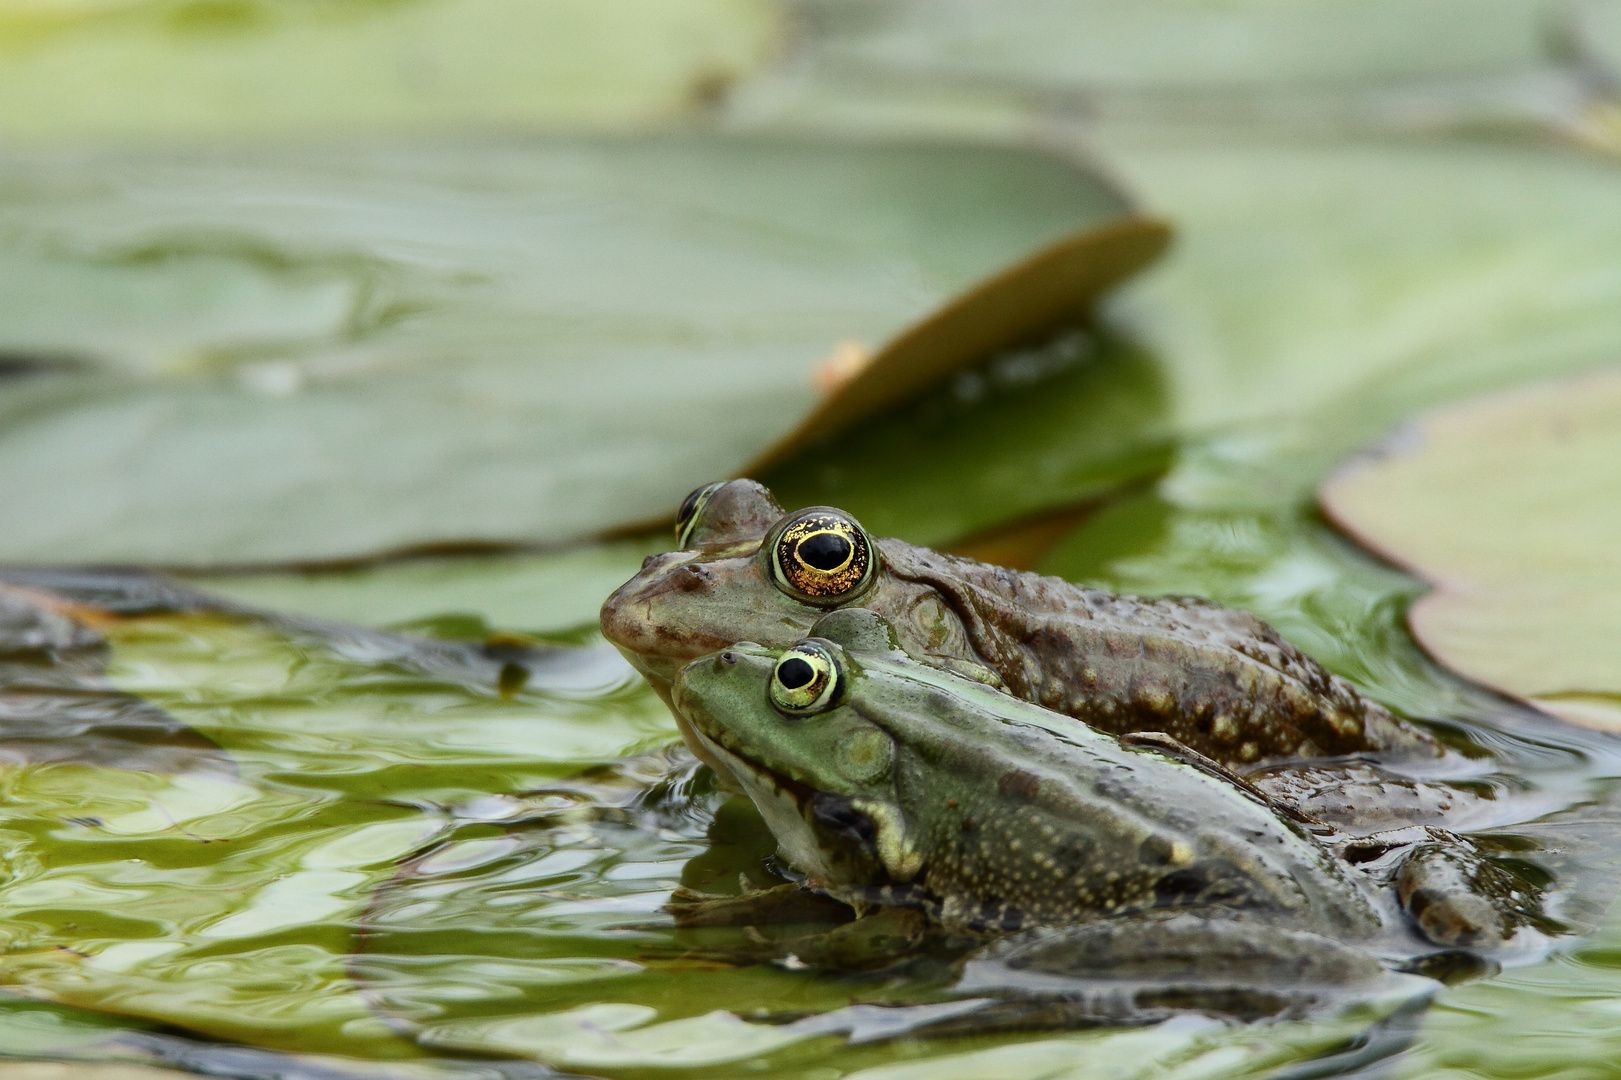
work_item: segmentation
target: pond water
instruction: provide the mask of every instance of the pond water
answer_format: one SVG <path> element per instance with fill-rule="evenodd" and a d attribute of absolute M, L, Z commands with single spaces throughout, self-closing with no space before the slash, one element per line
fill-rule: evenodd
<path fill-rule="evenodd" d="M 1517 382 L 1615 363 L 1621 357 L 1619 4 L 1433 0 L 1348 4 L 650 0 L 636 5 L 467 1 L 0 0 L 0 561 L 267 567 L 482 539 L 552 544 L 546 552 L 407 559 L 329 572 L 221 574 L 176 585 L 138 574 L 0 569 L 0 756 L 0 1057 L 138 1062 L 245 1080 L 519 1080 L 547 1076 L 937 1080 L 1278 1077 L 1611 1077 L 1621 1043 L 1621 739 L 1565 725 L 1442 671 L 1410 638 L 1403 613 L 1426 586 L 1344 540 L 1315 509 L 1319 482 L 1417 411 Z M 596 608 L 665 537 L 580 544 L 579 537 L 672 510 L 690 485 L 756 455 L 811 405 L 807 367 L 849 338 L 872 345 L 1057 234 L 1124 214 L 1128 204 L 1175 223 L 1173 255 L 1105 305 L 1100 322 L 1006 354 L 762 476 L 786 505 L 838 504 L 879 535 L 1017 555 L 1041 571 L 1123 592 L 1195 594 L 1257 613 L 1326 666 L 1471 755 L 1512 812 L 1479 827 L 1481 843 L 1551 885 L 1549 908 L 1566 930 L 1495 974 L 1306 1021 L 1234 1027 L 1189 1016 L 1150 1028 L 922 1036 L 912 1029 L 961 1009 L 943 972 L 879 979 L 733 961 L 739 932 L 678 930 L 664 907 L 678 886 L 722 893 L 779 879 L 769 832 L 682 749 L 667 710 L 596 632 Z M 17 646 L 41 592 L 78 604 L 52 650 Z"/>
<path fill-rule="evenodd" d="M 1171 443 L 1143 406 L 1138 436 L 1075 459 L 1135 477 L 1043 556 L 1041 569 L 1128 592 L 1192 592 L 1256 611 L 1332 669 L 1491 764 L 1481 779 L 1521 793 L 1518 815 L 1481 833 L 1494 849 L 1553 879 L 1553 912 L 1570 932 L 1500 973 L 1422 997 L 1369 1002 L 1339 1017 L 1243 1027 L 1189 1017 L 1145 1029 L 913 1037 L 906 1030 L 957 1008 L 943 977 L 871 978 L 730 962 L 727 931 L 678 931 L 663 908 L 678 885 L 723 893 L 778 880 L 771 837 L 747 802 L 724 794 L 682 748 L 664 707 L 595 631 L 595 607 L 663 538 L 534 555 L 423 559 L 339 572 L 218 578 L 169 589 L 140 576 L 12 572 L 12 581 L 79 599 L 107 646 L 4 672 L 11 699 L 54 686 L 119 719 L 123 741 L 17 740 L 1 773 L 0 842 L 9 881 L 1 892 L 0 1053 L 155 1061 L 237 1077 L 598 1075 L 603 1076 L 971 1077 L 1304 1076 L 1394 1069 L 1395 1075 L 1582 1076 L 1608 1073 L 1621 1032 L 1621 924 L 1606 916 L 1621 879 L 1621 819 L 1610 796 L 1621 779 L 1621 742 L 1562 724 L 1458 680 L 1430 663 L 1406 635 L 1401 612 L 1424 586 L 1359 551 L 1320 521 L 1309 494 L 1334 455 L 1309 424 L 1239 426 Z M 1032 378 L 943 390 L 840 449 L 854 457 L 875 453 L 862 439 L 888 439 L 895 471 L 929 431 L 991 428 L 1040 394 L 1054 410 L 1145 391 L 1144 355 L 1105 344 L 1084 363 L 1055 363 Z M 793 464 L 771 480 L 787 502 L 842 501 L 864 514 L 883 488 L 826 451 L 817 470 Z M 1349 442 L 1388 419 L 1371 409 L 1338 429 Z"/>

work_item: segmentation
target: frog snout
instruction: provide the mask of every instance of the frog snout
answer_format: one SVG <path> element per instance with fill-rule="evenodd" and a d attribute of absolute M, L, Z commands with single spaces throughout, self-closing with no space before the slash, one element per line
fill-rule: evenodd
<path fill-rule="evenodd" d="M 759 643 L 752 641 L 740 641 L 734 645 L 715 654 L 712 658 L 709 666 L 711 671 L 718 674 L 724 674 L 747 658 L 758 658 L 767 671 L 775 664 L 775 658 Z"/>
<path fill-rule="evenodd" d="M 718 689 L 715 676 L 725 672 L 717 656 L 708 656 L 689 663 L 675 676 L 671 689 L 671 700 L 675 710 L 701 730 L 708 730 L 712 725 L 712 717 L 708 705 L 715 696 Z"/>
<path fill-rule="evenodd" d="M 774 658 L 765 655 L 761 646 L 751 642 L 741 642 L 689 662 L 674 676 L 672 691 L 677 708 L 684 710 L 690 705 L 694 705 L 731 685 L 739 678 L 740 669 L 757 663 L 763 666 L 762 678 L 768 674 Z"/>
<path fill-rule="evenodd" d="M 669 568 L 665 565 L 672 558 L 685 558 L 686 552 L 655 556 L 653 570 L 640 573 L 610 595 L 600 609 L 599 622 L 604 636 L 615 645 L 645 657 L 692 658 L 730 644 L 730 639 L 719 638 L 695 628 L 681 629 L 684 597 L 709 587 L 713 574 L 706 568 L 691 565 Z M 673 612 L 670 606 L 673 600 L 677 605 Z"/>

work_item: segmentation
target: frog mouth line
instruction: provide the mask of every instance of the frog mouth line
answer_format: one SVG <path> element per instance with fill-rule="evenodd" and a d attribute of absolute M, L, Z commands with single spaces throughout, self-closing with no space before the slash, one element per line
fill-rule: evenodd
<path fill-rule="evenodd" d="M 881 864 L 882 825 L 845 796 L 818 790 L 739 754 L 713 736 L 694 727 L 701 744 L 728 767 L 760 811 L 790 862 L 816 877 L 832 877 L 823 852 L 838 843 L 854 845 L 864 857 Z"/>
<path fill-rule="evenodd" d="M 805 783 L 791 778 L 744 755 L 724 740 L 724 736 L 713 735 L 694 724 L 695 732 L 708 749 L 724 759 L 729 767 L 739 768 L 760 779 L 767 781 L 778 790 L 787 794 L 801 807 L 810 803 L 816 796 L 825 794 Z"/>

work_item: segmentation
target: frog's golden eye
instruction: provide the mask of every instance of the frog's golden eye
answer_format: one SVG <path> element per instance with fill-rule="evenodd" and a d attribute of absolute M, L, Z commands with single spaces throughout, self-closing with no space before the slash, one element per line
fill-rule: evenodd
<path fill-rule="evenodd" d="M 779 532 L 771 550 L 771 567 L 774 584 L 790 595 L 817 606 L 833 606 L 846 603 L 861 593 L 875 578 L 875 554 L 866 534 L 859 524 L 841 511 L 829 508 L 813 508 L 801 512 L 788 520 Z"/>
<path fill-rule="evenodd" d="M 684 499 L 678 511 L 675 527 L 677 549 L 686 548 L 696 525 L 704 509 L 714 494 L 725 485 L 726 481 L 717 481 L 695 489 Z"/>
<path fill-rule="evenodd" d="M 828 709 L 838 696 L 841 678 L 837 661 L 829 647 L 814 641 L 805 641 L 784 653 L 775 667 L 770 686 L 771 700 L 780 711 L 796 715 L 808 715 Z"/>

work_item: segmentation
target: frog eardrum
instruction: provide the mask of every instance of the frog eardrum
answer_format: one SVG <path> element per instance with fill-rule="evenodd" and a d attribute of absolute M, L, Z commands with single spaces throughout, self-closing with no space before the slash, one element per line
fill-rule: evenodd
<path fill-rule="evenodd" d="M 791 516 L 779 528 L 774 542 L 768 544 L 772 582 L 788 595 L 817 606 L 839 606 L 861 594 L 875 580 L 875 551 L 860 524 L 843 512 L 829 507 L 813 507 Z"/>
<path fill-rule="evenodd" d="M 715 493 L 727 483 L 723 481 L 718 481 L 700 487 L 691 492 L 683 501 L 678 511 L 675 527 L 677 549 L 684 549 L 688 546 L 695 528 L 705 508 Z"/>
<path fill-rule="evenodd" d="M 840 673 L 837 661 L 828 647 L 814 640 L 806 640 L 783 654 L 774 668 L 769 691 L 773 704 L 781 711 L 795 715 L 808 715 L 825 710 L 834 703 L 840 689 Z"/>

